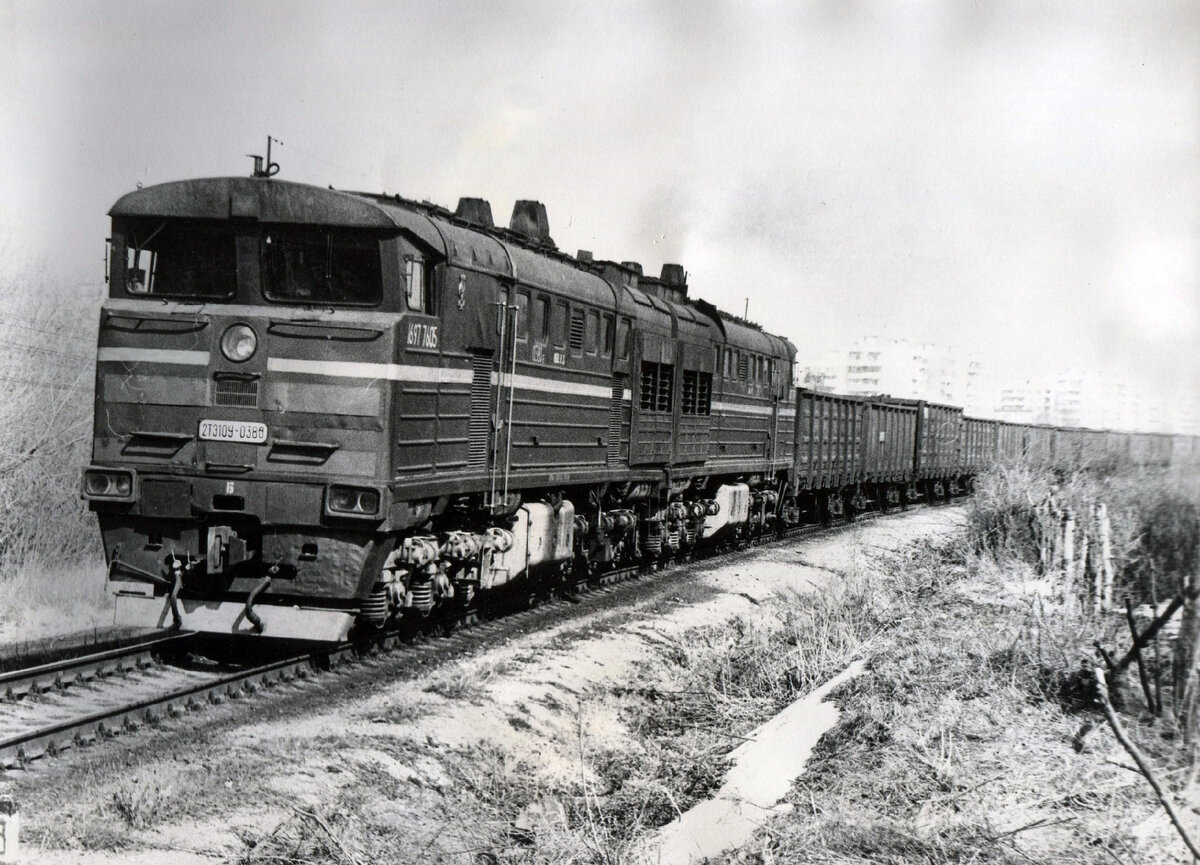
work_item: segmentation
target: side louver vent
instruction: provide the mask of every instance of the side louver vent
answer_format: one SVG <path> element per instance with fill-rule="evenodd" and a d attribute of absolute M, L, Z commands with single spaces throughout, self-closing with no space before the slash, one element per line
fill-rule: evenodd
<path fill-rule="evenodd" d="M 488 353 L 477 353 L 472 356 L 473 375 L 470 396 L 470 408 L 468 438 L 468 466 L 472 469 L 485 470 L 487 466 L 490 432 L 492 355 Z"/>
<path fill-rule="evenodd" d="M 575 310 L 572 314 L 569 339 L 572 351 L 578 353 L 583 351 L 585 327 L 585 315 L 583 310 Z"/>
<path fill-rule="evenodd" d="M 613 376 L 612 381 L 610 406 L 608 423 L 607 459 L 608 465 L 614 465 L 619 462 L 620 452 L 620 437 L 622 422 L 623 397 L 625 384 L 624 376 Z"/>

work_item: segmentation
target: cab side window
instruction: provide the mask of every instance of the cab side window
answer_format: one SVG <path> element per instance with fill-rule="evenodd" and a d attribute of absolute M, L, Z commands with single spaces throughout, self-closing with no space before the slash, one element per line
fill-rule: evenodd
<path fill-rule="evenodd" d="M 546 341 L 549 331 L 549 318 L 550 302 L 549 298 L 543 295 L 539 295 L 534 304 L 532 317 L 530 325 L 530 337 L 535 341 Z"/>
<path fill-rule="evenodd" d="M 598 350 L 599 338 L 599 313 L 595 310 L 588 310 L 587 313 L 584 346 L 585 350 L 588 355 L 596 355 Z"/>
<path fill-rule="evenodd" d="M 631 324 L 630 319 L 622 317 L 618 323 L 616 341 L 616 349 L 618 358 L 624 360 L 629 358 L 630 350 L 630 338 Z"/>
<path fill-rule="evenodd" d="M 565 347 L 566 343 L 567 322 L 568 316 L 568 304 L 564 301 L 559 300 L 555 302 L 551 324 L 551 340 L 553 345 L 557 347 Z"/>
<path fill-rule="evenodd" d="M 530 296 L 528 291 L 522 289 L 517 291 L 515 298 L 516 313 L 516 338 L 520 341 L 524 341 L 528 339 L 529 327 L 528 318 L 530 306 Z"/>
<path fill-rule="evenodd" d="M 601 351 L 603 357 L 611 357 L 613 350 L 615 335 L 614 331 L 615 327 L 614 317 L 608 313 L 603 316 Z"/>
<path fill-rule="evenodd" d="M 421 312 L 428 311 L 425 262 L 416 256 L 405 256 L 405 267 L 406 303 L 409 310 Z"/>

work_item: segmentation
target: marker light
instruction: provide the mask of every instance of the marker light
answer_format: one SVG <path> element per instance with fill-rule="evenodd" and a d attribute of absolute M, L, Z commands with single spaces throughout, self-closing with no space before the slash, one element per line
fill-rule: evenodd
<path fill-rule="evenodd" d="M 83 498 L 88 499 L 132 500 L 133 490 L 133 474 L 125 471 L 86 469 L 83 474 L 82 486 Z"/>
<path fill-rule="evenodd" d="M 379 513 L 380 497 L 378 490 L 370 488 L 362 488 L 336 485 L 330 487 L 327 498 L 327 507 L 330 512 L 359 516 L 371 516 Z"/>

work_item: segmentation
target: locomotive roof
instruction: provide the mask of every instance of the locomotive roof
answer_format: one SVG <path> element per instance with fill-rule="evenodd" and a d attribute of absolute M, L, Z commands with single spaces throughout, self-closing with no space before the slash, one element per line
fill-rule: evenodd
<path fill-rule="evenodd" d="M 728 341 L 733 344 L 744 346 L 759 353 L 772 355 L 793 356 L 795 350 L 786 339 L 749 326 L 739 321 L 725 318 L 724 323 Z"/>
<path fill-rule="evenodd" d="M 637 304 L 695 327 L 704 327 L 714 320 L 730 342 L 765 354 L 794 355 L 794 347 L 785 339 L 762 331 L 701 301 L 671 302 L 629 284 L 613 285 L 593 269 L 547 245 L 530 244 L 517 233 L 502 229 L 483 229 L 438 206 L 380 194 L 342 191 L 289 181 L 252 177 L 220 177 L 176 181 L 148 186 L 122 196 L 108 212 L 113 217 L 155 217 L 225 220 L 232 218 L 256 219 L 265 222 L 303 224 L 407 232 L 454 264 L 571 296 L 606 309 L 627 309 Z"/>
<path fill-rule="evenodd" d="M 444 247 L 441 238 L 428 218 L 414 211 L 397 208 L 384 209 L 376 202 L 355 194 L 293 182 L 244 177 L 221 177 L 168 182 L 140 189 L 122 196 L 108 212 L 111 217 L 157 217 L 226 220 L 232 218 L 258 219 L 265 222 L 319 225 L 384 230 L 408 230 L 430 245 L 440 249 Z"/>

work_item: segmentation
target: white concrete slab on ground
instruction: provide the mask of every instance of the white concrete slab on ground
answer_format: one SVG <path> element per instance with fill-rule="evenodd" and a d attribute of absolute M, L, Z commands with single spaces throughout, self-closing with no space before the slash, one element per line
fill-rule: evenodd
<path fill-rule="evenodd" d="M 715 797 L 698 804 L 650 837 L 638 852 L 642 861 L 656 865 L 691 865 L 740 846 L 770 817 L 773 810 L 803 771 L 818 741 L 840 718 L 838 707 L 824 701 L 835 689 L 863 671 L 864 665 L 860 659 L 814 691 L 794 702 L 751 734 L 748 741 L 729 753 L 733 764 Z"/>

